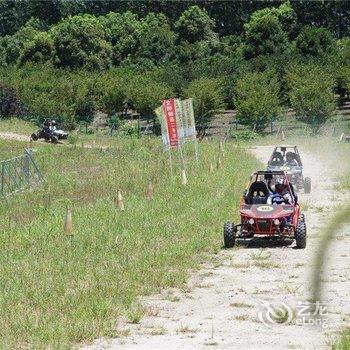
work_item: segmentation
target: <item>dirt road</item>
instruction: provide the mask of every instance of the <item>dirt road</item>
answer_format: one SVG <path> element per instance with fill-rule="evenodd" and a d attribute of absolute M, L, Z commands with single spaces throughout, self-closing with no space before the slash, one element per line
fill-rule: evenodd
<path fill-rule="evenodd" d="M 330 166 L 325 159 L 301 149 L 306 175 L 312 177 L 313 187 L 311 195 L 300 194 L 299 200 L 304 206 L 308 228 L 308 241 L 306 250 L 293 249 L 294 245 L 267 245 L 262 247 L 257 244 L 247 247 L 242 246 L 229 250 L 222 250 L 213 260 L 192 276 L 185 290 L 168 290 L 161 295 L 145 298 L 141 302 L 148 308 L 148 316 L 144 317 L 139 324 L 129 324 L 124 320 L 118 320 L 118 329 L 127 336 L 111 340 L 100 339 L 83 349 L 204 349 L 210 346 L 221 349 L 329 349 L 336 335 L 336 331 L 350 322 L 350 270 L 344 268 L 350 264 L 350 234 L 349 230 L 337 234 L 331 248 L 331 255 L 327 257 L 328 270 L 323 282 L 324 292 L 324 327 L 307 324 L 302 316 L 309 314 L 301 311 L 299 303 L 307 301 L 309 296 L 311 271 L 314 254 L 318 246 L 320 230 L 327 221 L 331 212 L 331 207 L 339 204 L 332 188 Z M 301 314 L 298 318 L 302 324 L 295 324 L 295 320 L 289 324 L 268 322 L 267 305 L 277 306 L 282 304 Z M 271 150 L 271 146 L 261 146 L 251 150 L 265 165 Z"/>
<path fill-rule="evenodd" d="M 29 136 L 19 134 L 10 132 L 0 132 L 0 139 L 10 140 L 21 141 L 29 142 L 30 138 Z"/>

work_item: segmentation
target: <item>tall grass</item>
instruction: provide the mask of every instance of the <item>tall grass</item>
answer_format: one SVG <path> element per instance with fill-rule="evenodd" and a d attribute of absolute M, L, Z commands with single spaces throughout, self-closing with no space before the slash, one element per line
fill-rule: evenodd
<path fill-rule="evenodd" d="M 0 252 L 0 348 L 67 348 L 76 343 L 87 342 L 101 336 L 117 336 L 116 320 L 119 315 L 125 315 L 134 307 L 138 296 L 156 292 L 165 287 L 181 286 L 186 280 L 189 269 L 198 267 L 205 254 L 218 251 L 221 246 L 221 228 L 224 220 L 237 218 L 237 203 L 249 173 L 259 166 L 257 161 L 243 150 L 226 143 L 224 169 L 209 174 L 209 163 L 215 162 L 218 151 L 218 144 L 201 144 L 202 162 L 198 165 L 188 165 L 189 186 L 181 187 L 179 178 L 172 180 L 169 174 L 167 155 L 163 153 L 157 140 L 151 138 L 143 140 L 123 139 L 116 141 L 115 147 L 105 150 L 37 144 L 36 158 L 47 181 L 42 187 L 33 191 L 20 194 L 0 203 Z M 73 208 L 73 237 L 66 236 L 62 230 L 66 206 Z M 21 151 L 23 144 L 12 142 L 0 142 L 1 158 L 16 150 Z M 126 211 L 119 212 L 112 202 L 118 188 L 123 190 Z M 148 181 L 154 182 L 155 194 L 153 201 L 146 201 L 145 192 Z"/>

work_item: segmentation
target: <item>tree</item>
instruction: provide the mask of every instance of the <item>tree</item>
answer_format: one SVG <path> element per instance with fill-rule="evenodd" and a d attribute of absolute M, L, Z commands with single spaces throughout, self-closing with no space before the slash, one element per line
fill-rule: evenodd
<path fill-rule="evenodd" d="M 332 73 L 336 80 L 336 91 L 340 96 L 339 103 L 342 103 L 341 98 L 345 97 L 345 94 L 349 96 L 350 88 L 350 38 L 345 38 L 337 41 L 336 46 L 335 55 L 333 55 L 333 62 L 331 63 L 332 69 Z"/>
<path fill-rule="evenodd" d="M 111 63 L 111 44 L 105 40 L 105 33 L 101 24 L 96 17 L 89 15 L 77 15 L 72 17 L 69 17 L 60 22 L 52 28 L 51 33 L 53 38 L 55 51 L 56 55 L 55 60 L 55 64 L 60 67 L 80 68 L 83 67 L 90 69 L 101 69 L 108 68 Z"/>
<path fill-rule="evenodd" d="M 193 98 L 194 110 L 196 123 L 199 128 L 204 129 L 207 127 L 210 121 L 218 110 L 225 108 L 224 97 L 222 86 L 220 79 L 214 78 L 200 78 L 192 81 L 185 90 L 183 94 L 185 98 Z"/>
<path fill-rule="evenodd" d="M 40 32 L 35 35 L 32 41 L 27 42 L 24 46 L 23 50 L 19 59 L 20 63 L 22 64 L 28 61 L 31 61 L 37 63 L 44 63 L 52 59 L 53 53 L 53 41 L 51 37 L 48 33 L 44 32 Z"/>
<path fill-rule="evenodd" d="M 238 80 L 235 86 L 235 96 L 234 100 L 237 110 L 237 117 L 240 122 L 253 128 L 258 132 L 263 131 L 268 123 L 273 120 L 276 119 L 280 112 L 280 104 L 279 97 L 280 85 L 277 79 L 276 73 L 273 71 L 267 71 L 263 72 L 252 72 L 245 74 L 242 78 Z"/>
<path fill-rule="evenodd" d="M 287 34 L 283 31 L 282 26 L 277 16 L 272 13 L 268 12 L 262 15 L 256 16 L 252 15 L 251 20 L 245 24 L 245 41 L 246 45 L 245 54 L 246 58 L 256 57 L 260 55 L 267 55 L 280 54 L 287 50 L 289 46 L 288 38 Z"/>
<path fill-rule="evenodd" d="M 23 27 L 14 34 L 10 36 L 10 35 L 4 36 L 6 37 L 1 38 L 1 45 L 3 49 L 4 61 L 7 64 L 17 64 L 20 57 L 25 46 L 34 39 L 34 38 L 39 32 L 36 27 L 37 22 L 34 20 L 29 20 Z"/>
<path fill-rule="evenodd" d="M 140 27 L 137 32 L 137 42 L 138 48 L 134 57 L 134 61 L 141 59 L 147 59 L 154 63 L 160 63 L 168 61 L 174 53 L 174 42 L 175 36 L 168 22 L 168 19 L 162 14 L 157 14 L 151 13 L 141 20 Z"/>
<path fill-rule="evenodd" d="M 298 119 L 306 123 L 310 124 L 314 131 L 317 132 L 321 125 L 325 123 L 332 115 L 336 109 L 335 97 L 332 91 L 335 84 L 333 77 L 323 67 L 312 65 L 300 65 L 298 66 L 290 67 L 287 72 L 287 83 L 289 90 L 288 95 L 292 108 L 294 108 Z"/>
<path fill-rule="evenodd" d="M 129 100 L 137 112 L 145 116 L 154 116 L 154 109 L 160 105 L 164 99 L 171 97 L 173 93 L 172 89 L 166 84 L 155 81 L 150 77 L 146 75 L 133 75 L 126 83 L 125 90 L 127 99 Z"/>
<path fill-rule="evenodd" d="M 200 41 L 209 41 L 217 38 L 217 35 L 214 31 L 215 22 L 211 19 L 206 11 L 195 5 L 191 7 L 184 11 L 178 20 L 175 24 L 175 30 L 178 35 L 180 40 L 184 40 L 190 43 L 194 43 Z"/>
<path fill-rule="evenodd" d="M 253 12 L 251 16 L 250 21 L 258 21 L 265 16 L 275 16 L 278 20 L 282 27 L 282 30 L 289 35 L 295 31 L 297 22 L 297 18 L 296 14 L 289 1 L 282 3 L 279 7 L 266 7 L 260 10 Z"/>
<path fill-rule="evenodd" d="M 305 26 L 300 33 L 296 39 L 296 47 L 299 53 L 306 56 L 320 56 L 332 52 L 335 47 L 335 42 L 331 33 L 327 29 L 323 28 L 319 28 L 311 26 Z"/>
<path fill-rule="evenodd" d="M 135 54 L 137 50 L 138 44 L 137 32 L 140 31 L 141 24 L 137 16 L 129 11 L 123 13 L 118 13 L 110 12 L 108 15 L 100 17 L 100 21 L 105 31 L 107 40 L 112 43 L 113 49 L 113 61 L 115 64 L 119 64 L 129 56 Z"/>

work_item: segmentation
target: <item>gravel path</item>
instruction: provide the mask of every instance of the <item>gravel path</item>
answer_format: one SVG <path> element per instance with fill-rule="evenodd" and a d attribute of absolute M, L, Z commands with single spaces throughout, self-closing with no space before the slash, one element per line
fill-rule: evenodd
<path fill-rule="evenodd" d="M 325 328 L 305 323 L 298 325 L 293 320 L 290 324 L 261 322 L 259 314 L 266 318 L 266 305 L 284 305 L 300 312 L 299 303 L 308 300 L 309 294 L 313 258 L 318 246 L 320 231 L 329 218 L 333 206 L 338 206 L 332 187 L 330 166 L 326 160 L 301 148 L 301 154 L 305 169 L 305 175 L 311 177 L 313 186 L 311 195 L 299 194 L 299 201 L 304 205 L 308 230 L 307 248 L 303 250 L 294 249 L 295 245 L 273 244 L 262 246 L 258 240 L 252 247 L 241 246 L 230 250 L 223 250 L 200 270 L 192 274 L 187 288 L 183 290 L 167 290 L 160 295 L 141 299 L 149 312 L 138 325 L 129 324 L 123 319 L 118 320 L 118 330 L 126 336 L 110 340 L 100 339 L 82 349 L 160 349 L 206 349 L 211 346 L 216 349 L 329 349 L 338 331 L 350 322 L 350 269 L 344 268 L 350 264 L 350 233 L 348 229 L 337 234 L 331 248 L 331 255 L 327 257 L 328 269 L 323 281 L 325 310 Z M 272 146 L 260 146 L 252 149 L 253 154 L 265 164 L 272 150 Z"/>

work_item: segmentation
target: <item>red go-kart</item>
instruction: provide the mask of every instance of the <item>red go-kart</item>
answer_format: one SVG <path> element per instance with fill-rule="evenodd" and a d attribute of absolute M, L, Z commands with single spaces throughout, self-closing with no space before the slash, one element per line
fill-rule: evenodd
<path fill-rule="evenodd" d="M 306 247 L 306 227 L 305 218 L 300 209 L 298 202 L 298 198 L 294 191 L 293 186 L 289 181 L 287 174 L 283 171 L 258 171 L 253 173 L 241 200 L 240 205 L 241 224 L 235 225 L 231 222 L 226 222 L 224 226 L 224 244 L 226 248 L 234 247 L 236 238 L 252 238 L 255 236 L 266 236 L 270 237 L 296 239 L 296 247 L 302 249 Z M 274 190 L 276 182 L 283 183 L 285 196 L 280 195 Z"/>

